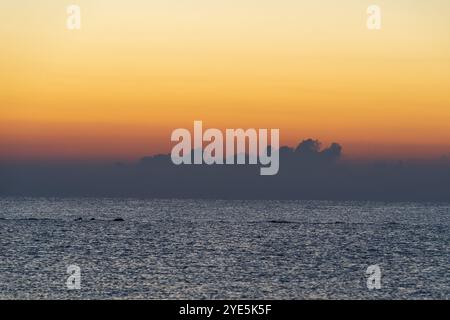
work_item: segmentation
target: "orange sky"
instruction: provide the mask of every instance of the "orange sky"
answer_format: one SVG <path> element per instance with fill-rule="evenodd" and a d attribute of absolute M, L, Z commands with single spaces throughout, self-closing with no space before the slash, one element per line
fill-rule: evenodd
<path fill-rule="evenodd" d="M 369 31 L 366 27 L 366 8 L 373 2 L 357 0 L 340 1 L 248 0 L 211 1 L 203 0 L 168 0 L 157 3 L 139 0 L 77 0 L 82 10 L 82 30 L 70 31 L 66 29 L 66 6 L 72 2 L 47 0 L 37 1 L 2 1 L 0 10 L 0 159 L 135 159 L 144 155 L 171 151 L 170 134 L 173 129 L 181 127 L 191 128 L 194 120 L 202 120 L 205 127 L 232 128 L 279 128 L 282 144 L 294 145 L 301 139 L 312 137 L 327 143 L 334 141 L 341 143 L 347 157 L 432 157 L 450 153 L 450 2 L 441 0 L 422 1 L 416 0 L 377 1 L 382 10 L 382 31 Z"/>

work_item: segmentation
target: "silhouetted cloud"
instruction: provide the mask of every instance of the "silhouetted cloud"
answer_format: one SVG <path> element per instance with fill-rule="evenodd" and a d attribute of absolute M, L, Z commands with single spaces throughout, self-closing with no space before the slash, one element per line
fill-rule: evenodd
<path fill-rule="evenodd" d="M 332 143 L 330 147 L 325 149 L 322 151 L 321 152 L 322 157 L 327 160 L 333 161 L 337 160 L 341 157 L 342 153 L 342 147 L 337 143 Z"/>
<path fill-rule="evenodd" d="M 295 150 L 296 153 L 307 156 L 311 155 L 315 156 L 315 155 L 319 154 L 320 150 L 321 143 L 317 140 L 309 139 L 303 141 L 299 144 Z"/>
<path fill-rule="evenodd" d="M 278 175 L 262 177 L 259 173 L 260 165 L 183 165 L 177 166 L 172 163 L 170 155 L 159 155 L 144 157 L 135 164 L 118 163 L 109 165 L 77 164 L 66 165 L 44 164 L 26 165 L 0 165 L 0 195 L 21 196 L 88 196 L 121 197 L 208 198 L 237 199 L 316 199 L 339 200 L 387 200 L 450 201 L 450 162 L 444 157 L 433 162 L 392 161 L 378 162 L 357 162 L 342 159 L 343 148 L 336 142 L 323 149 L 318 140 L 308 139 L 301 142 L 295 149 L 285 146 L 280 148 L 280 169 Z"/>

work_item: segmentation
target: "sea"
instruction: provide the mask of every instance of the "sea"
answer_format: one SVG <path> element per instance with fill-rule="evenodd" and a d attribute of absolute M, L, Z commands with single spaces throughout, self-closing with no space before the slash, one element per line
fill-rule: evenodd
<path fill-rule="evenodd" d="M 270 201 L 162 199 L 56 198 L 0 198 L 0 299 L 295 299 L 450 299 L 450 203 L 306 201 Z"/>

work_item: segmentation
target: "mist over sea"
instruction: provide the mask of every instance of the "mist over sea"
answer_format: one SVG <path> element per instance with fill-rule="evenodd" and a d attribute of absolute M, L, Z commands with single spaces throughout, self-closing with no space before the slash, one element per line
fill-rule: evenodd
<path fill-rule="evenodd" d="M 81 299 L 289 299 L 366 298 L 450 299 L 450 203 L 302 201 L 158 200 L 91 198 L 0 198 L 0 299 L 24 298 Z M 81 290 L 68 290 L 66 286 L 68 265 L 78 265 L 81 269 Z M 366 270 L 369 265 L 378 265 L 381 269 L 381 290 L 368 290 Z M 113 221 L 119 217 L 124 221 Z"/>

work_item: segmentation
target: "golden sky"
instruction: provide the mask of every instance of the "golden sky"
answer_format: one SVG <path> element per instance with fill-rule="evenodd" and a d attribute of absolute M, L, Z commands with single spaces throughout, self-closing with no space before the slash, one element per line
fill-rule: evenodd
<path fill-rule="evenodd" d="M 450 153 L 450 2 L 446 0 L 347 0 L 343 1 L 261 0 L 78 0 L 68 1 L 46 0 L 5 0 L 0 3 L 0 159 L 133 159 L 159 152 L 170 152 L 170 134 L 173 129 L 184 127 L 191 128 L 194 120 L 202 120 L 205 127 L 230 128 L 279 128 L 282 144 L 295 145 L 300 139 L 312 137 L 327 143 L 334 141 L 341 143 L 347 157 L 370 157 L 399 156 L 427 157 Z M 382 8 L 382 31 L 369 31 L 366 26 L 366 9 L 373 3 Z M 81 30 L 69 31 L 66 27 L 66 6 L 77 3 L 81 8 Z"/>

